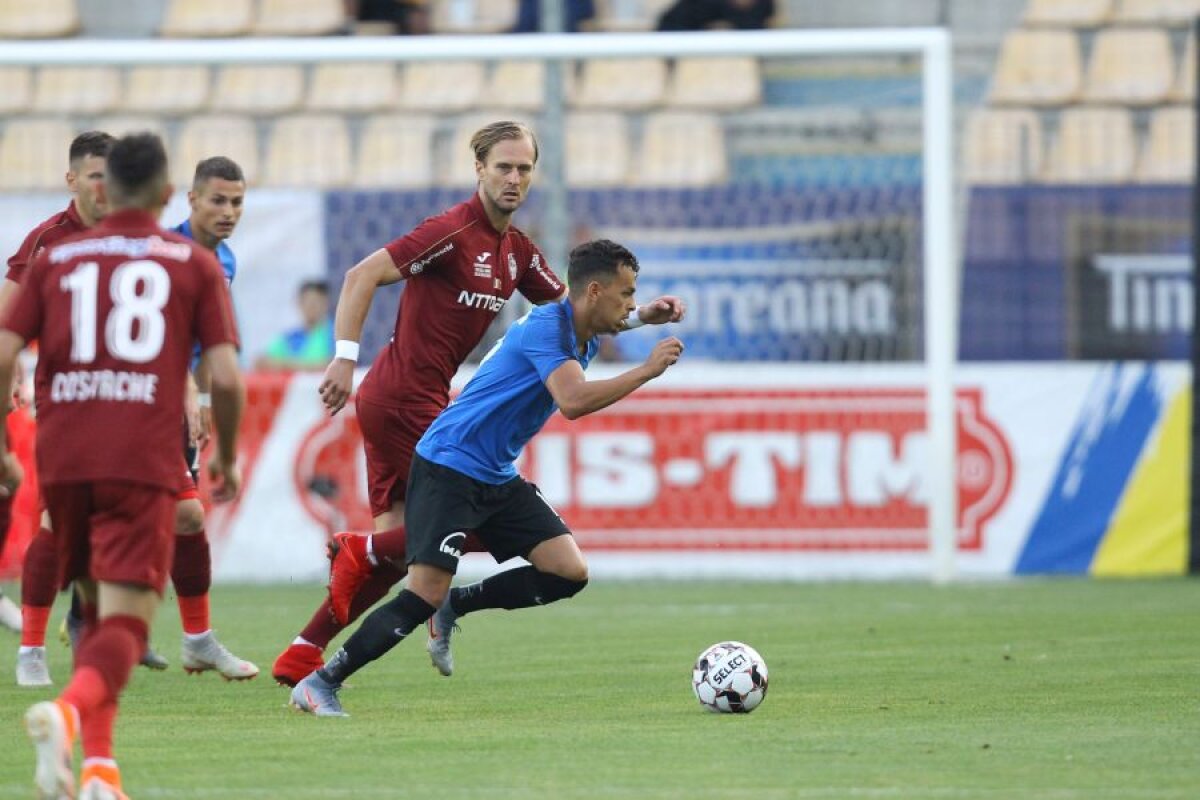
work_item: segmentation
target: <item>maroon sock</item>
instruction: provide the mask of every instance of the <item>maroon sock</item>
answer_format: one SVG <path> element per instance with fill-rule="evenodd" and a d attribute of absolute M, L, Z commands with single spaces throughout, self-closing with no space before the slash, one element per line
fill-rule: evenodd
<path fill-rule="evenodd" d="M 388 562 L 376 568 L 352 600 L 349 612 L 349 622 L 353 622 L 389 592 L 391 588 L 405 577 L 406 571 L 394 568 Z"/>
<path fill-rule="evenodd" d="M 339 625 L 335 620 L 327 597 L 318 608 L 300 634 L 302 638 L 324 650 L 332 639 L 343 630 L 343 626 Z"/>
<path fill-rule="evenodd" d="M 177 595 L 184 597 L 193 597 L 207 594 L 210 590 L 212 575 L 210 546 L 204 531 L 194 534 L 176 536 L 174 553 L 171 570 L 171 578 Z"/>
<path fill-rule="evenodd" d="M 80 646 L 76 659 L 75 669 L 92 668 L 102 676 L 107 686 L 110 699 L 117 699 L 128 680 L 130 673 L 144 653 L 148 639 L 148 625 L 142 620 L 128 615 L 114 615 L 100 620 L 93 631 Z M 82 716 L 92 709 L 84 709 L 76 704 Z"/>
<path fill-rule="evenodd" d="M 373 534 L 371 541 L 371 552 L 380 567 L 390 564 L 394 567 L 402 569 L 406 563 L 406 536 L 405 527 L 402 525 L 397 527 Z"/>
<path fill-rule="evenodd" d="M 46 527 L 38 530 L 31 540 L 24 556 L 21 586 L 21 604 L 39 607 L 52 607 L 59 588 L 59 580 L 56 544 L 54 534 Z"/>

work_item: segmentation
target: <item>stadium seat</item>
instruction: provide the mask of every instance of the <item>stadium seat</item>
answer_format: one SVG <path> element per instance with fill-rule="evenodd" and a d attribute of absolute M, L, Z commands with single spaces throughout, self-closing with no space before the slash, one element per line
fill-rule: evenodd
<path fill-rule="evenodd" d="M 1196 16 L 1200 16 L 1200 0 L 1118 0 L 1118 4 L 1115 21 L 1126 23 L 1142 23 L 1180 25 L 1190 23 Z"/>
<path fill-rule="evenodd" d="M 97 118 L 94 123 L 95 129 L 103 131 L 119 137 L 127 134 L 139 132 L 150 132 L 159 135 L 168 146 L 168 154 L 171 151 L 167 127 L 163 119 L 158 117 L 141 115 L 114 115 Z"/>
<path fill-rule="evenodd" d="M 60 38 L 77 34 L 80 28 L 80 18 L 75 0 L 37 0 L 33 2 L 26 0 L 0 0 L 0 38 Z"/>
<path fill-rule="evenodd" d="M 434 111 L 461 111 L 474 106 L 481 97 L 485 79 L 485 68 L 481 62 L 471 61 L 424 62 L 407 64 L 403 72 L 400 107 L 404 108 Z"/>
<path fill-rule="evenodd" d="M 202 159 L 218 155 L 226 156 L 236 161 L 241 167 L 249 185 L 257 184 L 259 175 L 258 136 L 255 124 L 250 118 L 236 115 L 206 115 L 187 119 L 182 126 L 177 139 L 172 166 L 172 173 L 177 186 L 190 186 L 196 164 Z"/>
<path fill-rule="evenodd" d="M 1027 25 L 1056 25 L 1082 27 L 1095 27 L 1104 24 L 1111 15 L 1114 0 L 1029 0 L 1024 15 L 1023 23 Z"/>
<path fill-rule="evenodd" d="M 544 105 L 544 94 L 546 75 L 545 63 L 539 61 L 502 61 L 497 63 L 490 74 L 484 94 L 488 101 L 502 107 L 525 110 L 540 110 Z M 563 70 L 564 93 L 569 97 L 574 82 L 572 64 L 566 63 Z"/>
<path fill-rule="evenodd" d="M 128 72 L 123 106 L 127 111 L 178 114 L 195 112 L 204 108 L 208 101 L 210 90 L 210 76 L 207 66 L 187 65 L 183 66 L 135 66 Z"/>
<path fill-rule="evenodd" d="M 434 166 L 433 147 L 435 124 L 432 118 L 407 114 L 375 115 L 367 119 L 361 137 L 354 166 L 353 185 L 362 188 L 400 189 L 427 188 L 434 184 Z"/>
<path fill-rule="evenodd" d="M 644 58 L 592 59 L 583 63 L 578 85 L 578 91 L 573 93 L 572 104 L 580 108 L 628 110 L 640 110 L 660 106 L 665 98 L 667 79 L 667 64 L 662 58 Z"/>
<path fill-rule="evenodd" d="M 1108 29 L 1099 32 L 1095 39 L 1088 67 L 1083 99 L 1089 102 L 1138 105 L 1148 105 L 1163 101 L 1170 91 L 1174 75 L 1170 42 L 1165 31 L 1157 29 Z"/>
<path fill-rule="evenodd" d="M 1145 183 L 1191 183 L 1194 178 L 1196 150 L 1195 111 L 1190 107 L 1167 107 L 1155 111 L 1151 119 L 1149 130 L 1136 171 L 1136 180 Z"/>
<path fill-rule="evenodd" d="M 669 107 L 725 110 L 743 108 L 760 104 L 762 97 L 761 79 L 758 60 L 752 57 L 730 57 L 726 58 L 682 58 L 677 60 L 672 72 L 666 103 Z"/>
<path fill-rule="evenodd" d="M 1028 109 L 981 109 L 974 112 L 968 120 L 964 148 L 965 180 L 975 184 L 1016 184 L 1034 180 L 1040 175 L 1042 163 L 1042 132 L 1037 113 Z"/>
<path fill-rule="evenodd" d="M 303 98 L 304 84 L 304 75 L 301 67 L 294 65 L 232 65 L 221 68 L 218 75 L 212 103 L 213 110 L 257 114 L 275 114 L 291 111 L 298 108 Z"/>
<path fill-rule="evenodd" d="M 1072 30 L 1018 30 L 1007 35 L 1002 45 L 990 95 L 992 103 L 1024 105 L 1049 106 L 1069 103 L 1077 97 L 1080 89 L 1082 69 L 1078 39 Z"/>
<path fill-rule="evenodd" d="M 19 66 L 1 66 L 0 71 L 0 115 L 22 112 L 28 109 L 32 101 L 33 89 L 33 74 L 30 68 Z"/>
<path fill-rule="evenodd" d="M 164 15 L 159 34 L 165 37 L 230 37 L 249 34 L 252 25 L 254 5 L 252 0 L 225 0 L 217 4 L 210 0 L 170 0 Z"/>
<path fill-rule="evenodd" d="M 118 70 L 111 67 L 92 66 L 88 67 L 43 67 L 39 69 L 35 81 L 33 110 L 41 113 L 92 114 L 107 112 L 117 106 L 121 92 L 121 82 Z"/>
<path fill-rule="evenodd" d="M 452 34 L 484 34 L 505 32 L 513 28 L 517 18 L 517 0 L 432 0 L 430 26 L 435 33 Z"/>
<path fill-rule="evenodd" d="M 645 31 L 654 30 L 661 15 L 676 0 L 595 0 L 596 16 L 593 23 L 595 29 L 607 31 Z"/>
<path fill-rule="evenodd" d="M 1051 150 L 1044 181 L 1052 183 L 1086 183 L 1101 184 L 1126 182 L 1132 177 L 1135 153 L 1134 133 L 1131 112 L 1124 108 L 1070 108 L 1061 114 L 1058 134 Z"/>
<path fill-rule="evenodd" d="M 345 119 L 339 115 L 303 114 L 279 118 L 273 126 L 269 137 L 266 161 L 265 183 L 272 186 L 325 188 L 345 186 L 350 183 L 352 171 L 350 134 Z"/>
<path fill-rule="evenodd" d="M 313 36 L 331 34 L 343 29 L 347 22 L 343 0 L 260 0 L 259 6 L 253 29 L 254 34 L 261 36 Z"/>
<path fill-rule="evenodd" d="M 306 106 L 314 111 L 371 112 L 394 107 L 397 97 L 396 66 L 389 62 L 374 63 L 319 63 L 313 68 Z"/>
<path fill-rule="evenodd" d="M 1190 35 L 1186 37 L 1186 43 L 1178 74 L 1174 82 L 1170 95 L 1171 101 L 1184 102 L 1195 100 L 1196 95 L 1197 62 L 1196 61 L 1197 51 L 1195 38 Z"/>
<path fill-rule="evenodd" d="M 574 112 L 567 117 L 565 158 L 564 165 L 566 181 L 569 186 L 584 188 L 619 187 L 628 184 L 631 156 L 629 125 L 624 115 L 614 112 Z"/>
<path fill-rule="evenodd" d="M 77 131 L 63 119 L 12 119 L 5 125 L 0 145 L 0 190 L 64 190 L 67 167 L 67 150 Z"/>
<path fill-rule="evenodd" d="M 728 177 L 724 136 L 720 120 L 716 115 L 686 112 L 660 112 L 647 116 L 633 176 L 634 183 L 645 186 L 686 187 L 709 186 L 723 182 Z"/>

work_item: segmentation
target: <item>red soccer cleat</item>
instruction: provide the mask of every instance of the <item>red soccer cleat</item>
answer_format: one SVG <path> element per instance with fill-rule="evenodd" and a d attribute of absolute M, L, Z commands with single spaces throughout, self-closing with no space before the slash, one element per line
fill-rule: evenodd
<path fill-rule="evenodd" d="M 323 650 L 314 644 L 292 644 L 281 653 L 274 662 L 272 669 L 273 678 L 281 685 L 293 687 L 304 678 L 324 665 Z"/>
<path fill-rule="evenodd" d="M 366 550 L 367 536 L 349 532 L 342 532 L 334 535 L 333 540 L 327 548 L 330 561 L 330 579 L 328 587 L 329 600 L 335 621 L 342 626 L 349 624 L 350 609 L 352 602 L 362 586 L 370 575 L 371 567 Z"/>

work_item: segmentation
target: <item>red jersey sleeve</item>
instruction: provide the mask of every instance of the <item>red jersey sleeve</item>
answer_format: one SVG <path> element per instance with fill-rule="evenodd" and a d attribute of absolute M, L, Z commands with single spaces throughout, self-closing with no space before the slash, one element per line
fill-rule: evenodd
<path fill-rule="evenodd" d="M 536 245 L 527 240 L 529 249 L 531 254 L 528 268 L 522 276 L 518 288 L 522 295 L 532 303 L 539 304 L 556 300 L 562 295 L 565 289 L 565 285 L 549 267 L 545 257 Z"/>
<path fill-rule="evenodd" d="M 201 275 L 201 284 L 197 299 L 198 306 L 194 315 L 195 323 L 194 339 L 200 343 L 201 351 L 226 343 L 240 346 L 229 293 L 222 269 L 213 254 L 197 249 L 196 257 Z"/>
<path fill-rule="evenodd" d="M 443 218 L 431 218 L 424 221 L 409 233 L 384 245 L 404 280 L 447 262 L 447 258 L 453 253 L 455 246 L 453 236 L 472 223 L 467 223 L 458 228 L 447 224 Z"/>
<path fill-rule="evenodd" d="M 35 278 L 22 283 L 9 305 L 9 310 L 0 326 L 19 335 L 27 343 L 37 339 L 40 333 L 44 314 L 43 301 L 41 288 Z M 34 260 L 35 267 L 45 261 L 46 256 L 44 252 Z M 36 271 L 32 271 L 31 275 L 37 275 Z"/>

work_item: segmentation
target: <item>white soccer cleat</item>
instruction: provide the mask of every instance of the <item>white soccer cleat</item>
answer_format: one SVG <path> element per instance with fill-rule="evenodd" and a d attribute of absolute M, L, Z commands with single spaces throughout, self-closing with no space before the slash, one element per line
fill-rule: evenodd
<path fill-rule="evenodd" d="M 0 627 L 7 628 L 16 633 L 21 633 L 23 626 L 20 607 L 5 595 L 0 594 Z"/>
<path fill-rule="evenodd" d="M 25 650 L 19 650 L 17 655 L 16 674 L 17 685 L 21 687 L 45 687 L 53 684 L 50 675 L 46 659 L 46 651 L 44 647 L 35 647 Z"/>
<path fill-rule="evenodd" d="M 260 669 L 251 662 L 238 658 L 228 651 L 215 637 L 214 633 L 210 631 L 199 638 L 184 637 L 181 654 L 181 664 L 187 673 L 192 674 L 215 670 L 226 680 L 231 681 L 249 680 L 257 676 Z"/>
<path fill-rule="evenodd" d="M 34 781 L 38 800 L 69 800 L 75 796 L 75 784 L 72 763 L 74 733 L 78 726 L 76 722 L 67 718 L 64 705 L 51 701 L 37 703 L 29 708 L 25 715 L 25 727 L 36 751 L 36 763 Z"/>
<path fill-rule="evenodd" d="M 453 653 L 451 649 L 451 639 L 454 631 L 458 629 L 456 622 L 458 615 L 453 611 L 448 595 L 442 605 L 427 622 L 428 635 L 426 648 L 430 656 L 432 664 L 442 676 L 450 677 L 453 673 L 454 665 Z"/>

